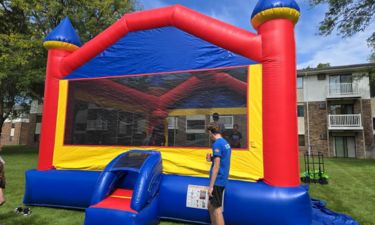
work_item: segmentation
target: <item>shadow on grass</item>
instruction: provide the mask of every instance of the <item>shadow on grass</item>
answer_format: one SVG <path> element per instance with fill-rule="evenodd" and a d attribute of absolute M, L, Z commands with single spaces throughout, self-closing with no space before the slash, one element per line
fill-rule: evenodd
<path fill-rule="evenodd" d="M 21 214 L 19 215 L 17 214 L 13 211 L 9 211 L 7 212 L 3 212 L 1 215 L 1 220 L 7 221 L 7 224 L 27 225 L 34 224 L 43 224 L 44 221 L 40 215 L 33 215 L 25 216 Z"/>
<path fill-rule="evenodd" d="M 37 147 L 33 147 L 22 145 L 15 145 L 13 146 L 2 146 L 1 152 L 0 154 L 3 155 L 10 155 L 27 154 L 36 154 L 38 153 L 38 149 Z"/>
<path fill-rule="evenodd" d="M 333 163 L 338 164 L 345 166 L 374 166 L 375 168 L 375 159 L 358 159 L 340 158 L 327 158 L 329 159 L 329 163 Z"/>

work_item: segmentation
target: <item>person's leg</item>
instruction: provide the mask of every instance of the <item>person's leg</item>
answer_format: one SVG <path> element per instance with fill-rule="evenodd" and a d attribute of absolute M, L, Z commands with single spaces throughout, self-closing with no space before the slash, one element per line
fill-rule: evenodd
<path fill-rule="evenodd" d="M 212 225 L 216 225 L 216 222 L 214 214 L 215 208 L 210 202 L 209 200 L 208 205 L 208 209 L 210 217 L 211 223 Z"/>
<path fill-rule="evenodd" d="M 215 208 L 213 212 L 213 216 L 215 221 L 215 225 L 225 225 L 225 224 L 222 211 L 222 207 L 218 207 L 220 208 Z"/>
<path fill-rule="evenodd" d="M 3 188 L 0 188 L 0 206 L 4 204 L 5 202 L 4 193 L 3 192 Z"/>
<path fill-rule="evenodd" d="M 5 182 L 4 167 L 2 163 L 0 163 L 0 205 L 4 204 L 5 202 L 4 192 L 3 190 L 5 187 Z"/>
<path fill-rule="evenodd" d="M 222 211 L 222 207 L 224 190 L 226 188 L 218 186 L 214 186 L 213 193 L 212 191 L 212 196 L 210 197 L 208 206 L 210 214 L 212 225 L 224 225 L 224 220 Z"/>

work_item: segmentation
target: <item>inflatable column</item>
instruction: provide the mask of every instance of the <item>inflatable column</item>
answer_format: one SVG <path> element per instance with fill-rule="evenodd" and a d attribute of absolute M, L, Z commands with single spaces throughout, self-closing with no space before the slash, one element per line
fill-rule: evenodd
<path fill-rule="evenodd" d="M 262 41 L 262 58 L 261 62 L 263 66 L 263 113 L 264 181 L 270 185 L 284 187 L 291 187 L 299 185 L 299 166 L 298 153 L 296 95 L 296 61 L 294 31 L 294 26 L 299 17 L 299 8 L 297 4 L 294 0 L 263 0 L 258 2 L 253 12 L 251 21 L 253 26 L 261 37 Z"/>
<path fill-rule="evenodd" d="M 60 70 L 62 59 L 66 56 L 70 54 L 81 46 L 80 40 L 73 27 L 69 19 L 67 17 L 44 39 L 44 45 L 48 50 L 48 60 L 47 64 L 45 85 L 44 102 L 43 114 L 41 130 L 41 138 L 39 150 L 38 170 L 47 170 L 52 168 L 54 146 L 55 140 L 56 123 L 59 88 L 59 80 L 63 78 L 64 76 Z"/>

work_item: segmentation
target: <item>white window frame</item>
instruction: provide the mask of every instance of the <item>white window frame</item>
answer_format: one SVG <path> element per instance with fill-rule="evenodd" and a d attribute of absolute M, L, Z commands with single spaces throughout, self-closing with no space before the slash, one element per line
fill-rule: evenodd
<path fill-rule="evenodd" d="M 304 81 L 304 77 L 300 76 L 298 76 L 296 81 L 297 89 L 303 89 L 304 85 L 303 83 Z M 299 84 L 298 80 L 301 79 L 301 86 L 297 85 Z"/>
<path fill-rule="evenodd" d="M 178 117 L 167 117 L 168 129 L 178 129 Z"/>
<path fill-rule="evenodd" d="M 10 137 L 14 137 L 15 133 L 15 128 L 11 128 L 10 133 Z"/>

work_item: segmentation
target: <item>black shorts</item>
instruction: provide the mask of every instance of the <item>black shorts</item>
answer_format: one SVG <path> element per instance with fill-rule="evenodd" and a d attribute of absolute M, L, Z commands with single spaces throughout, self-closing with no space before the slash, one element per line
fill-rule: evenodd
<path fill-rule="evenodd" d="M 216 208 L 220 208 L 222 206 L 223 200 L 223 195 L 225 187 L 219 186 L 215 186 L 213 187 L 212 198 L 210 195 L 209 200 L 211 205 Z"/>

